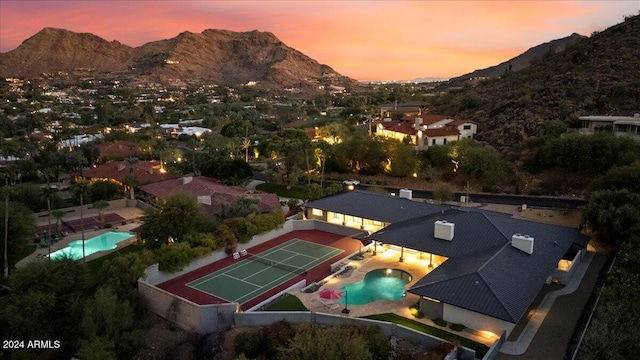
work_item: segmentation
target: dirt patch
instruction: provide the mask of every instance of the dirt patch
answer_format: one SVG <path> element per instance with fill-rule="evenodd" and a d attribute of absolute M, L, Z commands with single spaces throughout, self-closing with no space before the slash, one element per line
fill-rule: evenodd
<path fill-rule="evenodd" d="M 151 314 L 144 320 L 149 322 L 149 329 L 146 333 L 144 346 L 133 359 L 140 360 L 175 359 L 184 359 L 186 360 L 197 359 L 197 345 L 199 341 L 199 335 L 188 332 L 179 328 L 170 328 L 167 321 L 156 315 Z"/>

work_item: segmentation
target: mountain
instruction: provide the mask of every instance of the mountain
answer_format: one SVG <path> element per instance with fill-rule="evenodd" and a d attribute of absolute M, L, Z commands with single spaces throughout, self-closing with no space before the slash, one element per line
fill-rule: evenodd
<path fill-rule="evenodd" d="M 629 17 L 622 23 L 613 26 L 588 38 L 579 38 L 564 51 L 546 56 L 520 71 L 508 73 L 501 77 L 478 82 L 475 86 L 466 86 L 459 90 L 453 90 L 454 95 L 435 97 L 430 111 L 475 121 L 479 124 L 478 138 L 508 152 L 518 148 L 526 138 L 542 134 L 546 121 L 557 120 L 579 125 L 578 117 L 585 115 L 615 115 L 632 116 L 640 111 L 640 15 Z"/>
<path fill-rule="evenodd" d="M 136 81 L 173 82 L 177 81 L 189 84 L 213 83 L 230 86 L 255 82 L 255 87 L 268 88 L 278 88 L 319 89 L 320 85 L 354 85 L 357 81 L 341 75 L 328 66 L 321 64 L 298 51 L 286 45 L 271 33 L 255 31 L 247 32 L 235 32 L 224 30 L 206 30 L 201 33 L 184 32 L 171 39 L 155 41 L 133 48 L 114 41 L 110 42 L 91 34 L 73 32 L 61 29 L 45 28 L 12 51 L 0 54 L 0 77 L 37 77 L 47 73 L 74 73 L 79 69 L 90 70 L 92 75 L 127 77 Z"/>
<path fill-rule="evenodd" d="M 95 35 L 87 33 L 77 33 L 61 29 L 45 28 L 26 40 L 16 49 L 0 55 L 0 76 L 5 77 L 15 76 L 34 77 L 39 76 L 43 73 L 48 73 L 62 71 L 66 72 L 78 68 L 89 68 L 104 72 L 116 71 L 126 69 L 130 64 L 130 58 L 133 53 L 133 49 L 116 41 L 109 42 Z"/>
<path fill-rule="evenodd" d="M 452 80 L 466 80 L 472 78 L 492 78 L 499 77 L 510 71 L 515 72 L 523 69 L 542 58 L 551 54 L 560 52 L 565 50 L 567 46 L 571 45 L 577 41 L 587 37 L 574 33 L 567 37 L 550 41 L 531 48 L 522 54 L 497 65 L 482 69 L 451 79 Z"/>

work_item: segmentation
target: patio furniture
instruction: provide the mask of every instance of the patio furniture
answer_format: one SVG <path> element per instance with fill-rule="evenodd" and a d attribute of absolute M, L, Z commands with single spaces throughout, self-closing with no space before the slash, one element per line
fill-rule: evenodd
<path fill-rule="evenodd" d="M 329 300 L 319 299 L 322 304 L 328 308 L 328 310 L 333 310 L 337 309 L 341 307 L 341 305 L 336 303 L 332 300 Z"/>
<path fill-rule="evenodd" d="M 246 249 L 244 249 L 240 251 L 240 255 L 242 256 L 246 256 L 248 253 Z"/>
<path fill-rule="evenodd" d="M 232 254 L 234 260 L 237 259 L 241 258 L 240 257 L 240 253 L 238 252 L 234 252 L 233 255 Z"/>

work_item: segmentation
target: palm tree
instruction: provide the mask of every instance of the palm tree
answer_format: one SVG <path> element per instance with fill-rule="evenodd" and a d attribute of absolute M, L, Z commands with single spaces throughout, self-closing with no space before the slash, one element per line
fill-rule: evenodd
<path fill-rule="evenodd" d="M 81 225 L 81 234 L 83 257 L 83 262 L 86 262 L 85 251 L 85 245 L 84 222 L 84 200 L 85 196 L 89 195 L 89 184 L 84 180 L 79 180 L 74 186 L 71 190 L 74 196 L 79 196 L 80 200 L 80 209 L 81 219 L 80 217 L 81 222 L 80 227 Z"/>
<path fill-rule="evenodd" d="M 5 199 L 5 204 L 4 235 L 4 278 L 7 279 L 9 273 L 8 268 L 9 270 L 8 261 L 8 231 L 9 205 L 9 201 L 10 193 L 8 185 L 8 175 L 5 174 L 5 186 L 3 190 L 4 195 Z"/>
<path fill-rule="evenodd" d="M 138 183 L 137 179 L 134 172 L 134 168 L 133 166 L 140 160 L 136 157 L 129 157 L 126 161 L 129 167 L 129 173 L 124 180 L 123 184 L 129 188 L 130 194 L 130 199 L 133 200 L 135 199 L 134 190 Z"/>
<path fill-rule="evenodd" d="M 101 227 L 104 227 L 104 217 L 103 210 L 109 207 L 110 203 L 106 201 L 102 200 L 98 201 L 93 204 L 93 208 L 98 210 L 99 212 L 99 216 Z"/>
<path fill-rule="evenodd" d="M 241 147 L 245 152 L 245 162 L 248 162 L 248 152 L 251 145 L 251 143 L 249 139 L 245 137 L 242 142 Z"/>
<path fill-rule="evenodd" d="M 58 209 L 52 211 L 51 214 L 56 220 L 56 229 L 57 233 L 62 233 L 62 226 L 61 221 L 65 213 L 63 210 Z"/>
<path fill-rule="evenodd" d="M 51 230 L 51 201 L 56 199 L 57 195 L 55 191 L 50 184 L 47 184 L 47 187 L 43 189 L 42 194 L 41 192 L 41 197 L 47 201 L 48 221 L 48 235 L 50 238 L 52 233 Z M 48 249 L 49 255 L 51 252 L 51 238 L 48 241 Z"/>

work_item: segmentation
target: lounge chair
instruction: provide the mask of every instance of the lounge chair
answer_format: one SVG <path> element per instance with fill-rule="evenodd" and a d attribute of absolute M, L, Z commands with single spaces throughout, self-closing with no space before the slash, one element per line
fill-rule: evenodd
<path fill-rule="evenodd" d="M 320 299 L 320 302 L 330 310 L 334 310 L 340 308 L 341 306 L 341 305 L 336 303 L 332 300 L 330 300 Z"/>

